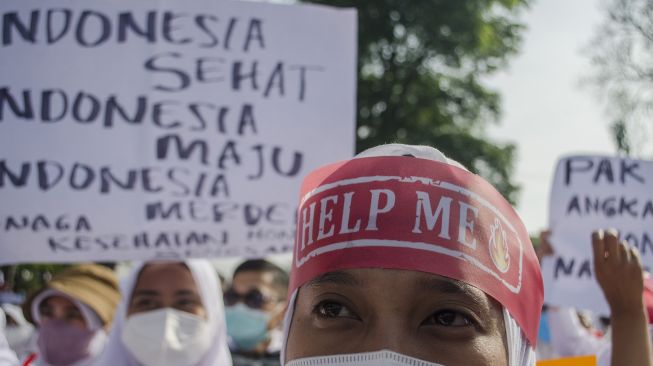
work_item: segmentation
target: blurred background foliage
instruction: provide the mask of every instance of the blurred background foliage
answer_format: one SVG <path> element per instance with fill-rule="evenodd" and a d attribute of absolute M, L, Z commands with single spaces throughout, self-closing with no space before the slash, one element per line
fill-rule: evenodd
<path fill-rule="evenodd" d="M 499 121 L 501 111 L 499 94 L 482 83 L 483 77 L 505 67 L 509 58 L 518 52 L 525 26 L 518 19 L 530 1 L 522 0 L 440 0 L 418 1 L 385 0 L 365 1 L 341 0 L 304 0 L 308 2 L 341 7 L 353 7 L 358 9 L 358 92 L 357 145 L 358 151 L 380 144 L 394 142 L 431 145 L 487 179 L 512 203 L 516 202 L 519 188 L 513 179 L 516 151 L 515 144 L 491 140 L 486 133 L 486 126 Z"/>
<path fill-rule="evenodd" d="M 653 158 L 653 121 L 650 117 L 653 113 L 653 0 L 605 0 L 603 4 L 604 18 L 593 39 L 585 49 L 592 66 L 587 79 L 605 106 L 605 113 L 610 119 L 612 136 L 619 152 L 641 158 Z"/>

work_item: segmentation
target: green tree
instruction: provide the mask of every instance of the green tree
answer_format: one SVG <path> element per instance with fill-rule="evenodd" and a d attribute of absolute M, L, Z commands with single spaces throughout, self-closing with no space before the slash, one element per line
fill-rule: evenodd
<path fill-rule="evenodd" d="M 42 287 L 51 279 L 54 274 L 68 267 L 68 265 L 58 264 L 23 264 L 19 265 L 1 266 L 2 276 L 3 282 L 0 287 L 1 290 L 26 294 L 30 293 Z"/>
<path fill-rule="evenodd" d="M 610 0 L 605 3 L 605 18 L 587 49 L 592 68 L 592 72 L 588 79 L 606 106 L 606 114 L 611 122 L 611 131 L 618 151 L 626 154 L 643 155 L 653 152 L 653 145 L 650 141 L 653 136 L 653 122 L 651 118 L 653 110 L 653 0 Z"/>
<path fill-rule="evenodd" d="M 43 287 L 54 275 L 63 270 L 68 268 L 73 264 L 37 263 L 0 266 L 0 291 L 15 292 L 21 294 L 29 294 Z M 114 270 L 116 263 L 112 262 L 95 262 Z"/>
<path fill-rule="evenodd" d="M 515 155 L 515 145 L 490 141 L 485 130 L 488 124 L 498 122 L 500 114 L 500 99 L 498 94 L 483 84 L 481 79 L 506 65 L 507 59 L 517 52 L 524 26 L 517 21 L 521 10 L 527 6 L 528 0 L 442 0 L 420 1 L 385 0 L 362 1 L 344 0 L 305 0 L 309 2 L 342 7 L 354 7 L 358 9 L 359 33 L 359 58 L 357 147 L 359 151 L 378 144 L 396 142 L 434 146 L 488 180 L 513 203 L 516 199 L 517 186 L 511 179 Z"/>

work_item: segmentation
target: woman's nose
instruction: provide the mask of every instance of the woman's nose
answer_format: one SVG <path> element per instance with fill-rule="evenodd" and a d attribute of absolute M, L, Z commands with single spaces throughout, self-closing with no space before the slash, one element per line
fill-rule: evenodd
<path fill-rule="evenodd" d="M 379 320 L 369 328 L 367 336 L 365 340 L 365 347 L 366 351 L 390 350 L 399 353 L 409 353 L 406 345 L 410 343 L 406 341 L 411 339 L 410 331 L 406 321 L 404 321 L 395 316 L 396 317 L 388 317 L 383 320 Z"/>

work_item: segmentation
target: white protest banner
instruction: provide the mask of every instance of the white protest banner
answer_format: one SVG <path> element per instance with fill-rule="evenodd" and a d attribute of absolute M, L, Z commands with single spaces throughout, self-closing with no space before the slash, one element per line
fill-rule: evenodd
<path fill-rule="evenodd" d="M 318 166 L 354 155 L 357 15 L 352 9 L 215 0 L 162 1 L 2 0 L 0 8 L 0 263 L 237 256 L 259 256 L 291 250 L 294 237 L 295 211 L 301 177 Z"/>
<path fill-rule="evenodd" d="M 555 252 L 554 256 L 545 258 L 542 265 L 545 285 L 545 302 L 552 305 L 563 305 L 596 311 L 603 314 L 608 314 L 609 310 L 600 289 L 593 276 L 591 237 L 592 230 L 606 228 L 617 228 L 620 232 L 620 237 L 639 249 L 645 267 L 653 267 L 653 162 L 616 157 L 598 156 L 569 156 L 561 159 L 558 163 L 555 174 L 550 203 L 550 229 L 552 233 L 550 240 Z"/>

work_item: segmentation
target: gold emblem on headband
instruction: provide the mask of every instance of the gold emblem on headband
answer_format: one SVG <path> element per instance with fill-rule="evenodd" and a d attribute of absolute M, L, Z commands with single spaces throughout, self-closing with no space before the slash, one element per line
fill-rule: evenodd
<path fill-rule="evenodd" d="M 507 272 L 510 266 L 510 259 L 508 247 L 506 231 L 502 227 L 498 218 L 495 218 L 494 222 L 490 229 L 491 231 L 489 245 L 489 252 L 494 264 L 499 271 L 503 273 Z"/>

